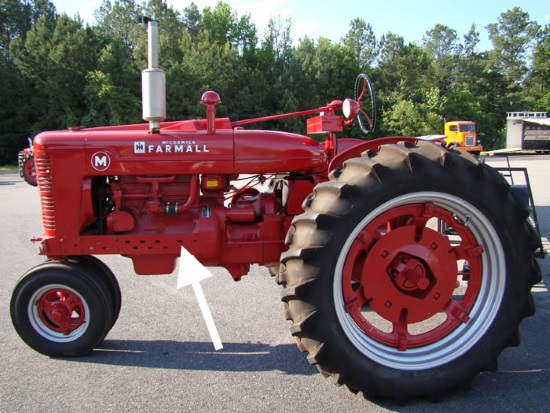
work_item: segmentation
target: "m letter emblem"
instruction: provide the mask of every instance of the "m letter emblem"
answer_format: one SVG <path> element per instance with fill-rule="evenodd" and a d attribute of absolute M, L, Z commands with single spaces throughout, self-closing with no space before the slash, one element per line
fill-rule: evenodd
<path fill-rule="evenodd" d="M 97 152 L 92 155 L 91 160 L 91 164 L 94 169 L 98 171 L 104 171 L 108 169 L 110 165 L 111 161 L 109 155 L 105 152 Z"/>

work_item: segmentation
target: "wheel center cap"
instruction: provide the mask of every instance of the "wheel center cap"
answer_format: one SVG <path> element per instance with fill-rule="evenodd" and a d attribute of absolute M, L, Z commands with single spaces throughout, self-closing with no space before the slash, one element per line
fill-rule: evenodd
<path fill-rule="evenodd" d="M 428 289 L 435 281 L 432 276 L 428 272 L 424 263 L 420 260 L 408 254 L 401 253 L 397 255 L 390 265 L 388 267 L 386 272 L 392 279 L 397 289 L 398 289 L 403 293 L 418 296 Z"/>
<path fill-rule="evenodd" d="M 401 322 L 405 316 L 407 323 L 419 322 L 429 318 L 442 309 L 451 297 L 456 286 L 457 270 L 456 257 L 446 237 L 431 229 L 424 227 L 420 234 L 415 226 L 403 226 L 387 233 L 375 244 L 369 252 L 361 275 L 363 292 L 370 305 L 379 315 L 392 322 Z M 386 276 L 380 276 L 381 271 Z"/>

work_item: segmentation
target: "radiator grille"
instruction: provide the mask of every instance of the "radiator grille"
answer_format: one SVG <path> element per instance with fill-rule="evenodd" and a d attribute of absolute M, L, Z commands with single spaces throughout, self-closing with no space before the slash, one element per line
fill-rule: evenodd
<path fill-rule="evenodd" d="M 466 136 L 465 142 L 465 146 L 475 146 L 475 138 L 472 136 Z"/>
<path fill-rule="evenodd" d="M 35 163 L 38 186 L 40 194 L 42 217 L 43 226 L 45 230 L 54 231 L 55 229 L 55 208 L 53 194 L 53 188 L 51 168 L 51 161 L 50 157 L 44 156 L 36 156 Z"/>

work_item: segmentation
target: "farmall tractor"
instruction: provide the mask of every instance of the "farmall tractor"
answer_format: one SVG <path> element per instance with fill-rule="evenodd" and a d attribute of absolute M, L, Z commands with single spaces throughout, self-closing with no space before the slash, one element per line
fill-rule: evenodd
<path fill-rule="evenodd" d="M 112 127 L 82 128 L 40 133 L 33 142 L 44 233 L 37 241 L 47 261 L 29 270 L 16 285 L 11 302 L 11 318 L 20 337 L 37 352 L 56 357 L 83 356 L 100 344 L 117 319 L 122 298 L 115 275 L 96 255 L 118 254 L 131 258 L 136 274 L 164 274 L 173 272 L 183 246 L 205 266 L 224 266 L 236 281 L 246 274 L 253 262 L 267 267 L 281 286 L 284 313 L 300 350 L 307 353 L 307 360 L 335 382 L 369 398 L 388 397 L 403 401 L 416 397 L 434 397 L 452 389 L 466 386 L 480 371 L 497 369 L 497 358 L 505 347 L 519 345 L 518 324 L 535 311 L 530 291 L 541 275 L 533 253 L 539 242 L 527 218 L 530 213 L 501 175 L 465 152 L 407 136 L 369 140 L 336 138 L 345 126 L 357 123 L 365 134 L 372 132 L 376 115 L 372 83 L 364 73 L 357 78 L 354 99 L 337 100 L 313 110 L 235 122 L 215 115 L 220 96 L 211 90 L 201 95 L 207 119 L 165 122 L 164 73 L 158 66 L 158 22 L 144 18 L 149 33 L 149 67 L 142 72 L 145 124 Z M 248 129 L 247 124 L 292 116 L 307 116 L 307 134 L 325 134 L 322 144 L 309 137 L 286 132 Z M 245 176 L 252 183 L 236 188 L 232 182 Z M 443 224 L 453 229 L 453 236 L 437 230 Z M 256 183 L 269 185 L 262 193 Z"/>

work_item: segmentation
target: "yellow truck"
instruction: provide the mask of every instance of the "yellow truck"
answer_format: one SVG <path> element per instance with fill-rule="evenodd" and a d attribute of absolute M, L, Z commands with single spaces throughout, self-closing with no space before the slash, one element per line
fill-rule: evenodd
<path fill-rule="evenodd" d="M 476 126 L 475 122 L 471 121 L 449 121 L 444 123 L 444 133 L 447 137 L 444 141 L 449 146 L 454 146 L 459 147 L 477 156 L 483 149 L 481 142 L 477 139 Z"/>

